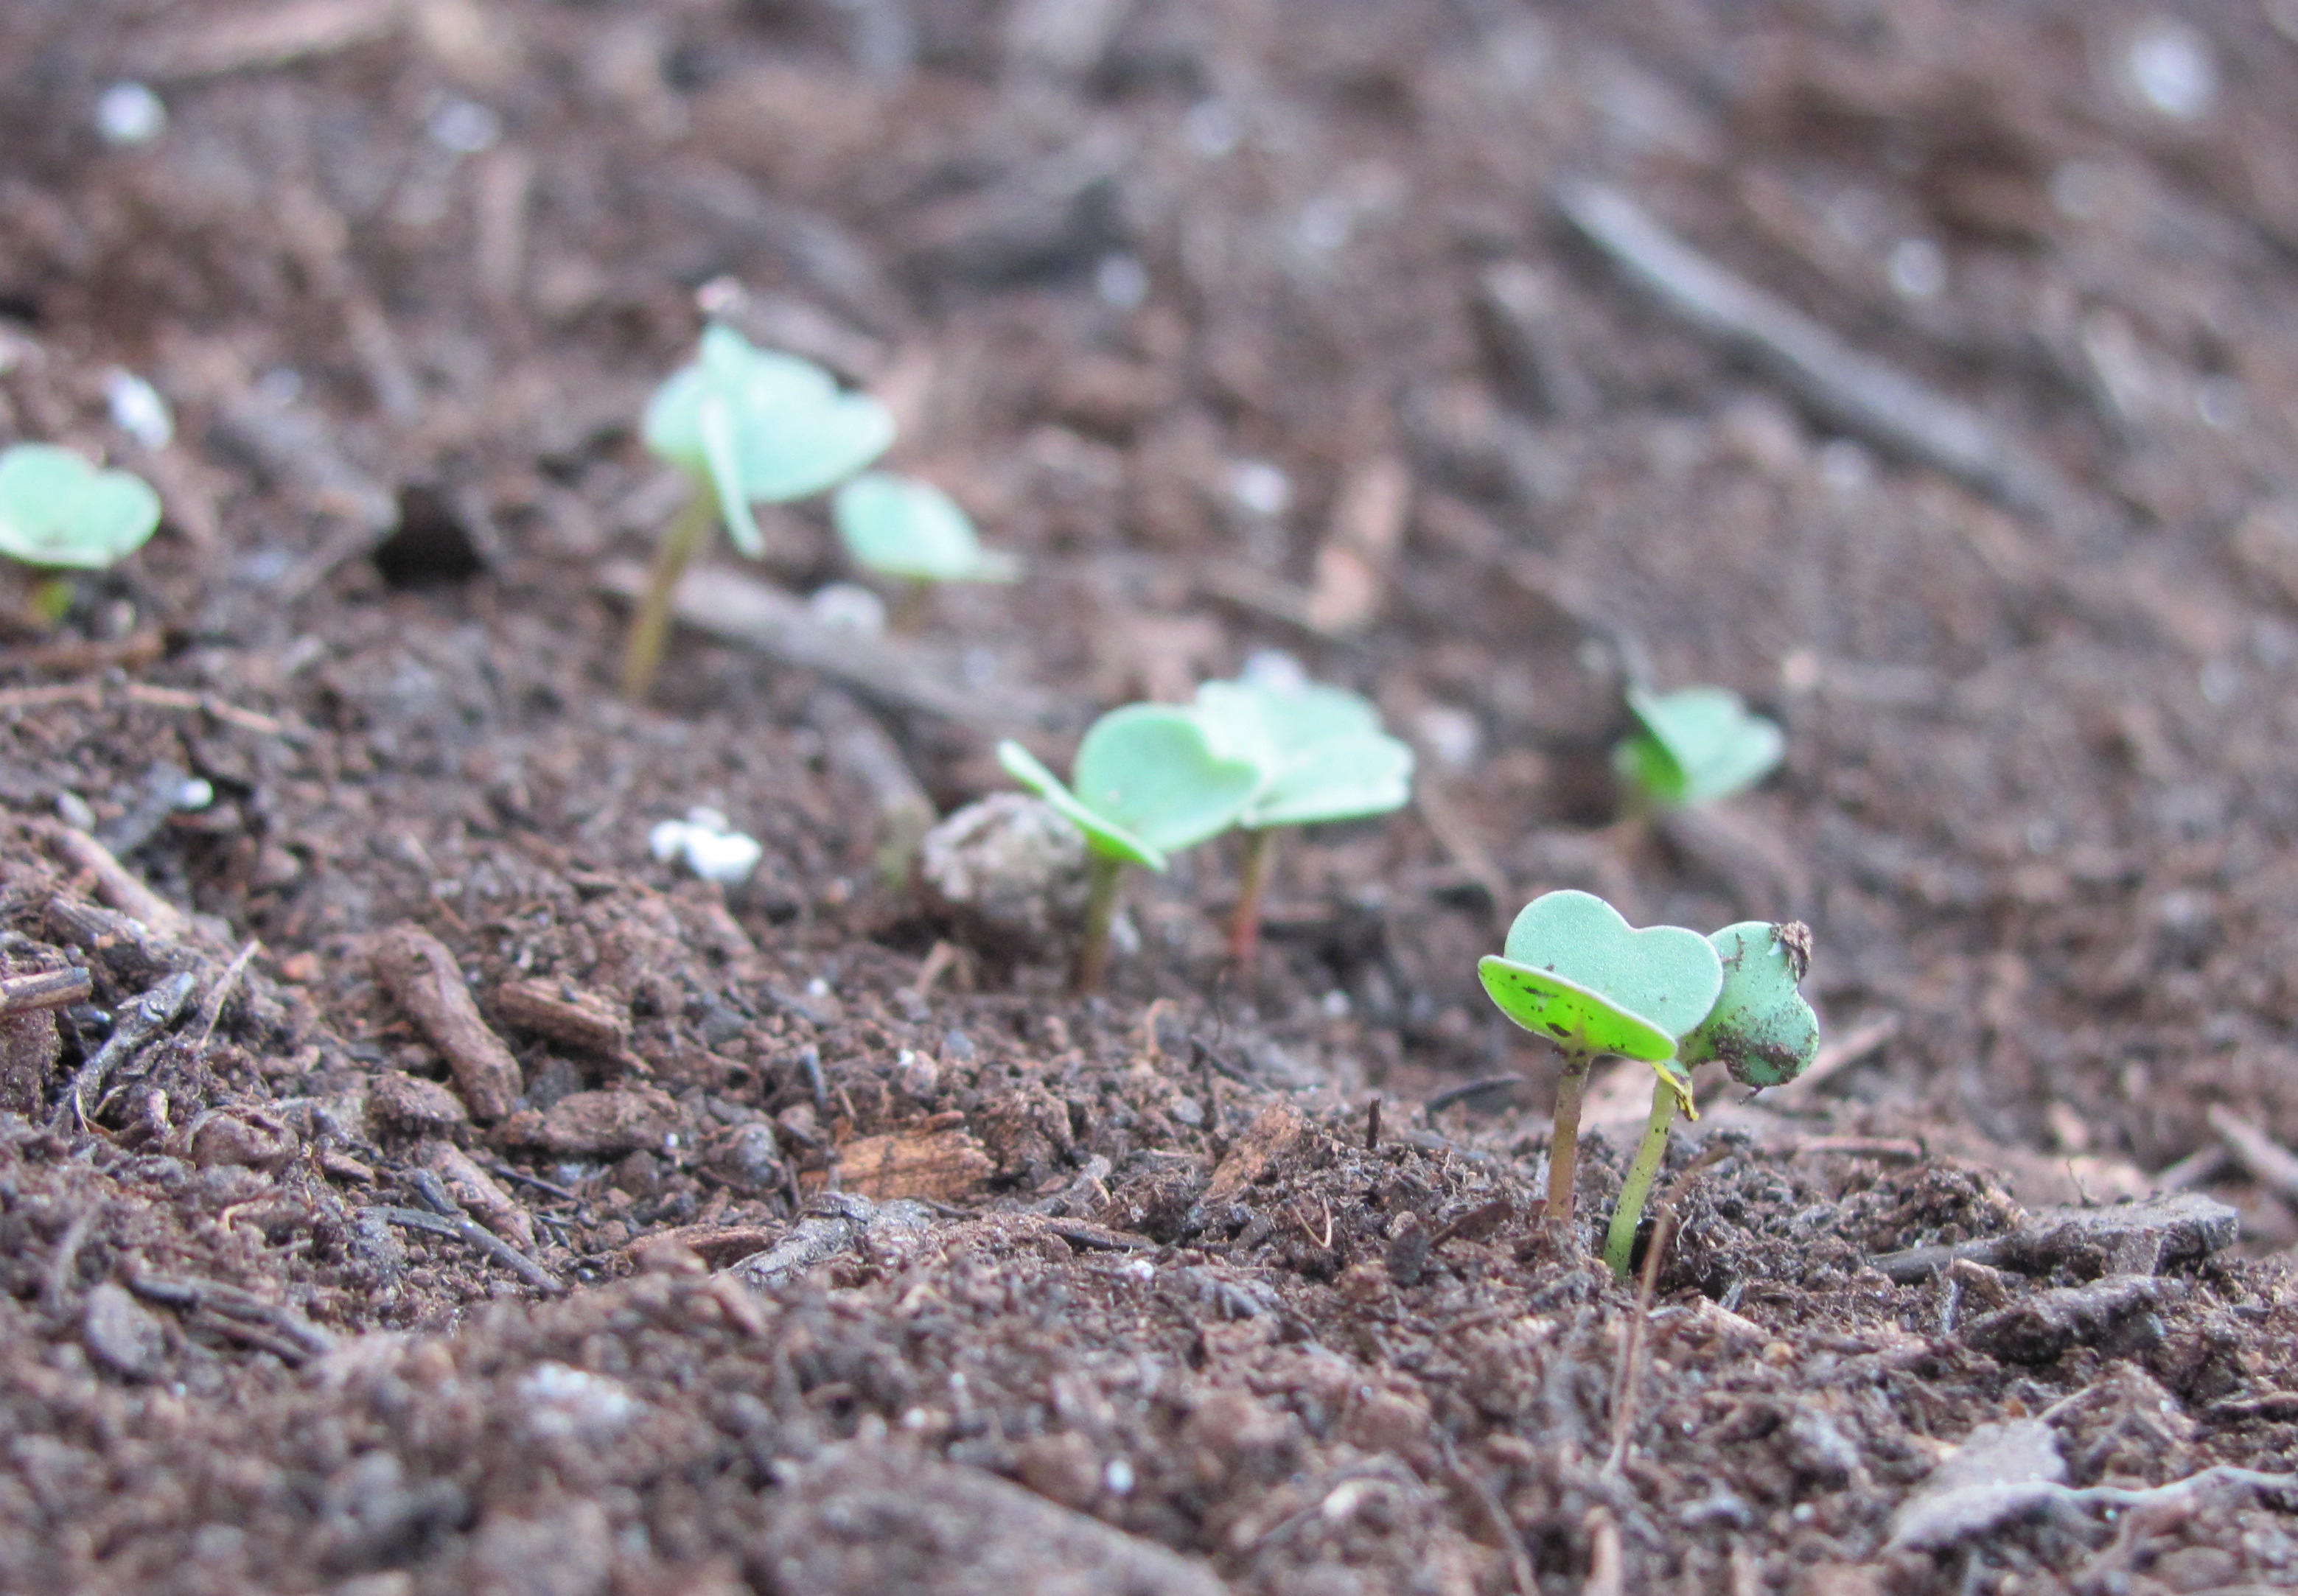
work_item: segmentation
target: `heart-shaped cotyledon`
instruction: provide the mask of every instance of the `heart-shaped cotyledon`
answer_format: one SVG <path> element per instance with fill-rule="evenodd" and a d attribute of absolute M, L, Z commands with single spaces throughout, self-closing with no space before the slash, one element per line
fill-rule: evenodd
<path fill-rule="evenodd" d="M 1710 939 L 1721 960 L 1724 975 L 1721 991 L 1707 1017 L 1679 1043 L 1678 1056 L 1687 1069 L 1712 1059 L 1723 1062 L 1734 1079 L 1743 1085 L 1759 1088 L 1781 1086 L 1802 1075 L 1816 1056 L 1820 1037 L 1817 1016 L 1798 989 L 1798 969 L 1786 928 L 1759 920 L 1728 926 Z"/>
<path fill-rule="evenodd" d="M 102 569 L 112 565 L 148 540 L 161 518 L 161 504 L 155 492 L 141 479 L 127 472 L 100 469 L 68 447 L 39 443 L 17 445 L 0 456 L 0 555 L 43 568 Z"/>
<path fill-rule="evenodd" d="M 1509 930 L 1502 955 L 1482 958 L 1478 974 L 1496 1005 L 1518 1025 L 1553 1040 L 1569 1054 L 1614 1054 L 1657 1064 L 1674 1056 L 1677 1039 L 1700 1023 L 1714 1005 L 1724 980 L 1719 955 L 1708 939 L 1681 927 L 1633 928 L 1608 902 L 1587 893 L 1566 889 L 1545 894 L 1523 908 Z"/>

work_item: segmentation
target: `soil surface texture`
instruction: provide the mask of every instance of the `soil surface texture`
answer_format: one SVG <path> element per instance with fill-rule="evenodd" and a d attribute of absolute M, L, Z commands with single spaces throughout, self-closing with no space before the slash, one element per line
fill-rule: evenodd
<path fill-rule="evenodd" d="M 167 508 L 160 534 L 40 627 L 12 574 L 0 622 L 0 1590 L 406 1596 L 1062 1595 L 2137 1596 L 2298 1588 L 2298 20 L 2288 0 L 8 0 L 0 6 L 0 442 L 61 442 L 145 475 Z M 1095 715 L 1134 699 L 1175 700 L 1273 650 L 1374 699 L 1420 761 L 1410 808 L 1282 840 L 1257 960 L 1226 960 L 1235 839 L 1131 876 L 1108 988 L 1070 996 L 1076 887 L 959 905 L 931 821 L 1012 788 L 992 750 L 1012 734 L 1060 767 Z M 1810 1077 L 1757 1096 L 1707 1073 L 1658 1185 L 1644 1299 L 1594 1259 L 1652 1084 L 1641 1064 L 1595 1075 L 1570 1231 L 1544 1211 L 1555 1058 L 1492 1007 L 1474 972 L 1525 900 L 1559 886 L 1600 892 L 1637 924 L 1805 921 L 1824 1050 Z M 1025 576 L 884 600 L 875 633 L 819 500 L 765 512 L 765 560 L 712 554 L 647 706 L 615 689 L 630 594 L 686 489 L 642 447 L 637 418 L 713 316 L 878 393 L 901 422 L 892 463 L 946 487 Z M 1611 769 L 1627 684 L 1731 686 L 1787 732 L 1780 773 L 1724 804 L 1626 822 Z M 706 807 L 764 850 L 738 885 L 655 857 L 649 832 Z"/>

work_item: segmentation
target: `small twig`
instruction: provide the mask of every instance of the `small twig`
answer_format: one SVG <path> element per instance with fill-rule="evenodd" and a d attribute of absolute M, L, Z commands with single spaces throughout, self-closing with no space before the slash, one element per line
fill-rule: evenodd
<path fill-rule="evenodd" d="M 550 1294 L 562 1294 L 566 1288 L 562 1282 L 513 1246 L 459 1211 L 454 1219 L 403 1207 L 379 1205 L 372 1210 L 389 1223 L 405 1228 L 459 1239 L 494 1260 L 532 1286 Z"/>
<path fill-rule="evenodd" d="M 1993 420 L 1856 347 L 1808 315 L 1735 276 L 1674 236 L 1624 193 L 1599 183 L 1565 185 L 1556 197 L 1565 217 L 1629 277 L 1681 320 L 1719 342 L 1745 351 L 1816 411 L 1886 448 L 1926 462 L 2013 509 L 2062 515 L 2079 500 L 2074 489 L 2051 465 L 2012 441 Z"/>
<path fill-rule="evenodd" d="M 56 823 L 39 823 L 35 829 L 49 840 L 67 864 L 95 878 L 95 895 L 109 906 L 143 922 L 152 932 L 172 939 L 185 939 L 192 930 L 188 917 L 157 894 L 119 861 L 101 842 L 83 831 Z"/>
<path fill-rule="evenodd" d="M 87 1000 L 92 994 L 92 976 L 88 969 L 74 967 L 0 980 L 0 1018 L 34 1011 L 64 1007 Z"/>
<path fill-rule="evenodd" d="M 174 1022 L 197 985 L 197 978 L 190 972 L 174 974 L 133 1001 L 117 1014 L 111 1036 L 77 1071 L 51 1121 L 51 1129 L 62 1130 L 68 1124 L 84 1129 L 87 1121 L 86 1103 L 92 1093 L 99 1099 L 112 1072 Z"/>
<path fill-rule="evenodd" d="M 1365 1147 L 1368 1153 L 1377 1153 L 1381 1138 L 1383 1098 L 1376 1094 L 1370 1100 L 1368 1106 Z"/>
<path fill-rule="evenodd" d="M 205 1019 L 196 1046 L 204 1050 L 211 1038 L 223 1010 L 243 977 L 249 962 L 261 946 L 260 940 L 250 940 L 235 956 L 214 984 L 204 1005 Z"/>
<path fill-rule="evenodd" d="M 2287 1201 L 2298 1202 L 2298 1158 L 2263 1131 L 2219 1104 L 2208 1109 L 2208 1122 L 2243 1169 L 2254 1179 Z"/>
<path fill-rule="evenodd" d="M 1642 1351 L 1661 1261 L 1673 1234 L 1680 1203 L 1699 1175 L 1730 1154 L 1730 1147 L 1719 1144 L 1703 1152 L 1671 1184 L 1662 1200 L 1644 1261 L 1634 1315 L 1628 1330 L 1615 1385 L 1611 1450 L 1602 1470 L 1608 1476 L 1617 1476 L 1624 1464 L 1641 1393 Z"/>

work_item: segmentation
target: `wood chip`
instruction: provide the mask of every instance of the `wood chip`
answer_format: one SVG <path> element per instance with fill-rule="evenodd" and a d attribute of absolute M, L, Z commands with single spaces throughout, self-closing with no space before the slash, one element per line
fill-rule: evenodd
<path fill-rule="evenodd" d="M 1402 460 L 1392 455 L 1377 455 L 1353 467 L 1342 484 L 1328 531 L 1318 552 L 1307 607 L 1308 622 L 1320 630 L 1343 633 L 1363 626 L 1379 612 L 1385 592 L 1389 571 L 1403 542 L 1412 496 L 1412 476 Z"/>
<path fill-rule="evenodd" d="M 532 979 L 503 983 L 493 993 L 492 1005 L 497 1013 L 510 1025 L 588 1053 L 614 1054 L 627 1046 L 632 1033 L 629 1014 L 607 997 L 560 981 Z"/>
<path fill-rule="evenodd" d="M 1292 1104 L 1279 1101 L 1261 1112 L 1220 1162 L 1204 1194 L 1203 1202 L 1210 1205 L 1230 1202 L 1275 1168 L 1308 1130 L 1308 1121 Z"/>
<path fill-rule="evenodd" d="M 536 1238 L 533 1216 L 459 1148 L 445 1140 L 434 1139 L 425 1142 L 419 1154 L 425 1166 L 439 1177 L 451 1196 L 492 1231 L 530 1255 L 535 1251 Z"/>
<path fill-rule="evenodd" d="M 962 1128 L 952 1127 L 922 1133 L 898 1132 L 856 1138 L 837 1148 L 837 1166 L 842 1188 L 880 1202 L 904 1198 L 953 1204 L 976 1198 L 997 1167 L 977 1137 Z"/>
<path fill-rule="evenodd" d="M 454 956 L 439 940 L 412 925 L 401 925 L 378 939 L 371 956 L 377 979 L 448 1062 L 464 1101 L 475 1120 L 495 1121 L 511 1112 L 524 1084 L 517 1062 L 482 1019 Z"/>

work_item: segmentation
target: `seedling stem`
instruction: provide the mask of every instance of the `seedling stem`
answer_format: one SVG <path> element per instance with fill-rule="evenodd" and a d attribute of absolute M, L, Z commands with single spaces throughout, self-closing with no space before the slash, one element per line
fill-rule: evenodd
<path fill-rule="evenodd" d="M 1647 1128 L 1621 1191 L 1617 1205 L 1608 1229 L 1603 1256 L 1617 1278 L 1624 1282 L 1630 1278 L 1631 1259 L 1646 1201 L 1664 1159 L 1671 1129 L 1680 1111 L 1680 1093 L 1665 1077 L 1656 1083 Z"/>
<path fill-rule="evenodd" d="M 677 587 L 686 569 L 707 545 L 718 513 L 713 493 L 699 490 L 687 502 L 658 543 L 647 589 L 632 622 L 623 664 L 622 691 L 633 704 L 643 701 L 651 688 L 665 649 Z"/>
<path fill-rule="evenodd" d="M 1574 1214 L 1579 1130 L 1584 1089 L 1596 1054 L 1566 1048 L 1555 1112 L 1550 1149 L 1547 1217 L 1550 1227 L 1568 1234 Z"/>
<path fill-rule="evenodd" d="M 1106 975 L 1112 931 L 1126 863 L 1122 858 L 1096 851 L 1088 854 L 1088 889 L 1083 940 L 1072 981 L 1073 991 L 1082 995 L 1099 990 Z"/>
<path fill-rule="evenodd" d="M 1250 829 L 1243 831 L 1243 856 L 1239 898 L 1231 922 L 1228 939 L 1230 958 L 1240 967 L 1250 967 L 1257 951 L 1263 900 L 1274 842 L 1275 828 Z"/>

